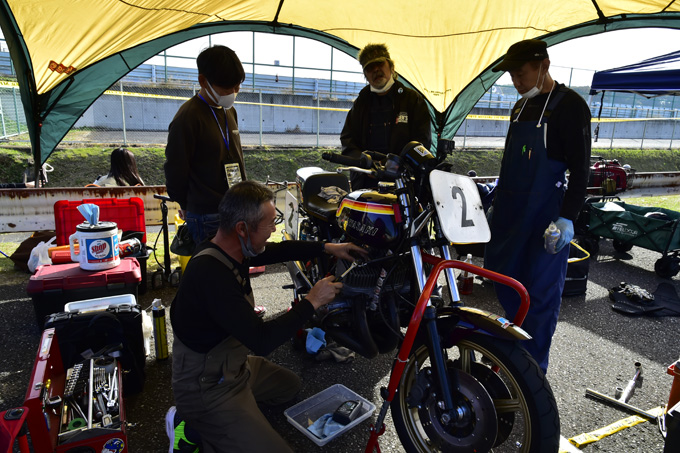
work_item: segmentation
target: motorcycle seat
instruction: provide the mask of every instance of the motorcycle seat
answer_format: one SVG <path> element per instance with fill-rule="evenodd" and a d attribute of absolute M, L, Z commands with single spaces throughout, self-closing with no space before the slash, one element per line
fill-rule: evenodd
<path fill-rule="evenodd" d="M 327 222 L 334 220 L 339 203 L 332 203 L 319 196 L 322 187 L 336 186 L 347 192 L 350 191 L 348 178 L 344 174 L 332 173 L 320 173 L 309 176 L 302 187 L 302 196 L 304 205 L 308 214 Z"/>

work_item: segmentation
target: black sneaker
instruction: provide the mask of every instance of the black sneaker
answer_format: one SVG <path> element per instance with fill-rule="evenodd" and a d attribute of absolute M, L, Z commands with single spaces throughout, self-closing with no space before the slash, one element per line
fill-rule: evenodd
<path fill-rule="evenodd" d="M 200 450 L 197 442 L 193 442 L 188 439 L 188 437 L 195 437 L 195 433 L 191 432 L 192 436 L 187 436 L 186 423 L 177 414 L 176 407 L 172 406 L 165 415 L 166 428 L 166 432 L 169 438 L 170 444 L 169 449 L 169 453 L 198 453 Z"/>

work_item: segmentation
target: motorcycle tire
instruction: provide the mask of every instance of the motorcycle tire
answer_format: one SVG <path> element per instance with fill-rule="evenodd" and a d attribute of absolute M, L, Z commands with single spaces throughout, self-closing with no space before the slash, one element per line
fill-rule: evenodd
<path fill-rule="evenodd" d="M 430 369 L 429 354 L 426 345 L 415 345 L 407 363 L 391 408 L 395 428 L 406 452 L 478 452 L 482 451 L 540 453 L 558 452 L 560 427 L 557 405 L 551 388 L 537 364 L 518 342 L 502 340 L 480 334 L 471 334 L 446 351 L 447 368 L 450 374 L 456 369 L 462 396 L 461 413 L 465 414 L 461 420 L 445 426 L 442 422 L 442 412 L 438 407 L 436 395 L 435 371 Z"/>

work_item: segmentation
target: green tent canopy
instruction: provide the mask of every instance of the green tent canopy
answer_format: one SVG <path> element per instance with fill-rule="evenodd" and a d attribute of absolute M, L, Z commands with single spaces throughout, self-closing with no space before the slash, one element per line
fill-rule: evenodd
<path fill-rule="evenodd" d="M 575 38 L 616 30 L 647 27 L 680 28 L 680 4 L 670 0 L 566 0 L 555 2 L 540 0 L 426 0 L 402 2 L 398 0 L 345 0 L 338 2 L 310 0 L 52 0 L 0 0 L 0 23 L 16 70 L 37 169 L 43 163 L 77 120 L 96 99 L 115 82 L 137 66 L 168 47 L 205 35 L 231 31 L 256 31 L 302 36 L 321 41 L 354 56 L 366 43 L 381 42 L 387 43 L 401 78 L 426 97 L 437 136 L 451 139 L 477 101 L 501 75 L 490 70 L 512 43 L 523 39 L 540 38 L 552 45 Z"/>

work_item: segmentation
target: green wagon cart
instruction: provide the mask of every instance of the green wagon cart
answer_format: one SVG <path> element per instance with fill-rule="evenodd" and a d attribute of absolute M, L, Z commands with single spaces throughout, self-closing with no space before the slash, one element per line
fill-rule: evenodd
<path fill-rule="evenodd" d="M 592 203 L 590 211 L 590 221 L 588 230 L 591 235 L 613 239 L 613 248 L 620 252 L 627 252 L 634 246 L 640 247 L 661 253 L 662 257 L 655 262 L 655 273 L 664 278 L 670 278 L 676 275 L 680 269 L 680 234 L 678 230 L 679 212 L 656 207 L 644 207 L 627 204 L 621 201 L 613 201 L 604 203 Z"/>

